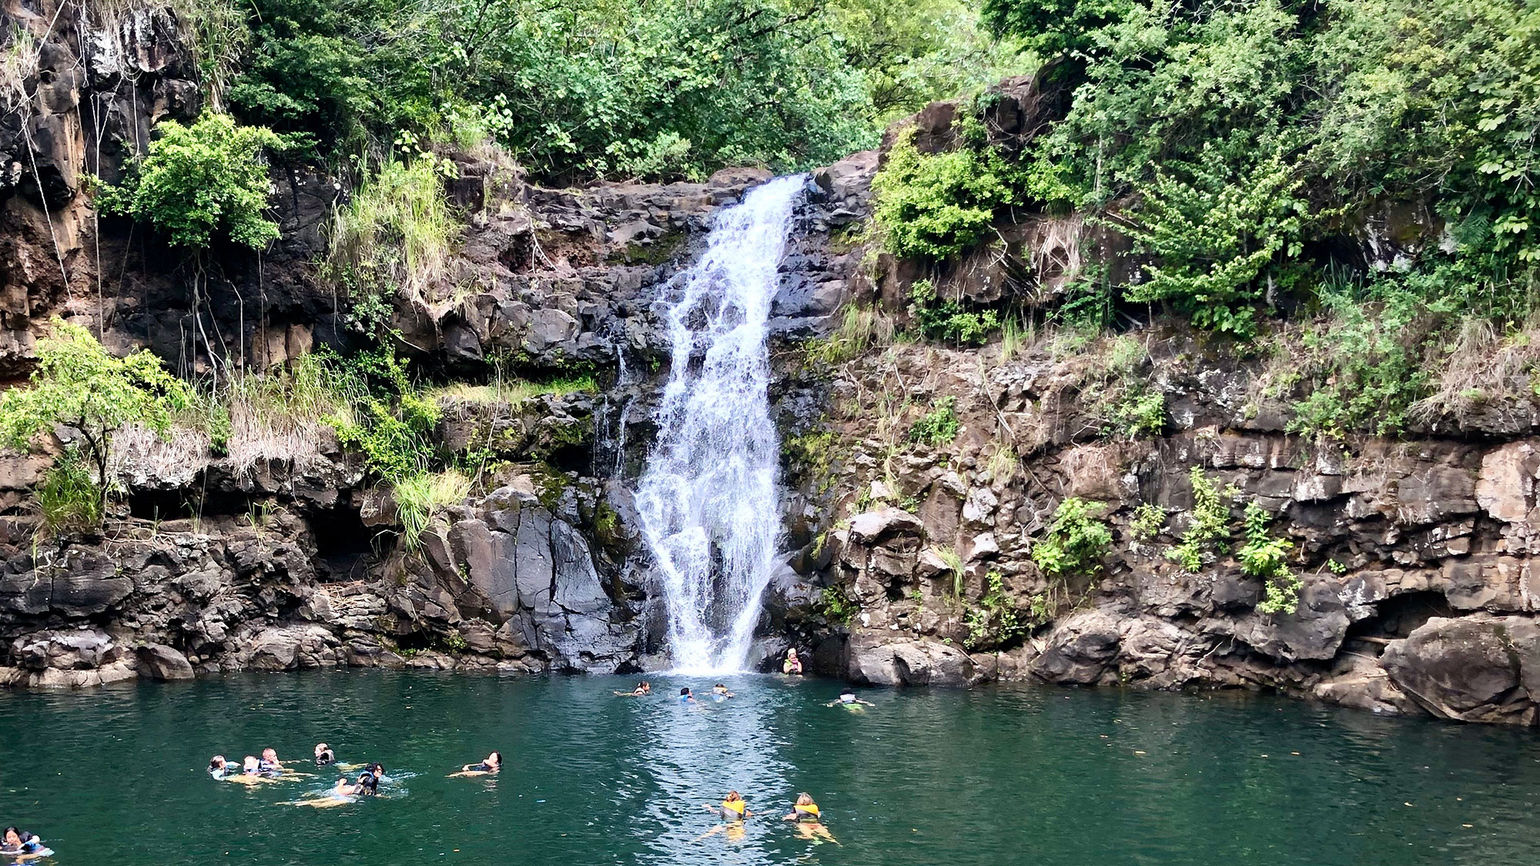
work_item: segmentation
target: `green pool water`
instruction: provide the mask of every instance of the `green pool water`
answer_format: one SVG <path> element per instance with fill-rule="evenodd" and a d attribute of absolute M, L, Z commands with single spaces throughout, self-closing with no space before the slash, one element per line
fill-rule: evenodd
<path fill-rule="evenodd" d="M 684 681 L 656 676 L 650 700 L 613 697 L 633 681 L 614 678 L 505 679 L 407 673 L 340 672 L 236 677 L 166 685 L 142 684 L 78 693 L 0 692 L 0 819 L 40 833 L 64 864 L 596 864 L 601 863 L 998 864 L 1518 864 L 1533 860 L 1532 820 L 1540 794 L 1540 750 L 1529 732 L 1382 718 L 1252 695 L 1190 696 L 1042 688 L 865 692 L 875 706 L 860 714 L 824 706 L 839 690 L 835 683 L 750 676 L 729 679 L 737 699 L 682 708 L 668 694 Z M 386 797 L 320 810 L 286 804 L 333 782 L 329 774 L 252 789 L 208 778 L 203 767 L 216 751 L 238 758 L 271 745 L 284 757 L 306 758 L 318 739 L 332 743 L 342 761 L 380 760 L 388 766 Z M 758 813 L 738 838 L 702 837 L 715 823 L 702 806 L 731 788 L 739 789 Z M 803 789 L 816 796 L 839 846 L 802 840 L 779 818 Z M 495 780 L 444 778 L 494 748 L 504 752 L 508 768 Z"/>

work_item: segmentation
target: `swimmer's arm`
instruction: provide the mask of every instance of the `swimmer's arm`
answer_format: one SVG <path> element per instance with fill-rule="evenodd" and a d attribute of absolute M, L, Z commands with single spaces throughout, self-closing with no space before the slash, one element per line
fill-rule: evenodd
<path fill-rule="evenodd" d="M 782 820 L 787 821 L 792 821 L 797 819 L 797 814 L 795 811 L 791 813 L 784 816 Z"/>

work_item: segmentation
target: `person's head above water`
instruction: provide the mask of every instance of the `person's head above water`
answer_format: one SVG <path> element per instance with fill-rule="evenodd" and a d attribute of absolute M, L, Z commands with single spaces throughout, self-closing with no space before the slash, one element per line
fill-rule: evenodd
<path fill-rule="evenodd" d="M 225 769 L 228 763 L 226 759 L 223 755 L 214 755 L 209 762 L 209 771 Z"/>
<path fill-rule="evenodd" d="M 797 658 L 797 653 L 796 648 L 792 647 L 787 650 L 786 654 L 787 658 Z"/>
<path fill-rule="evenodd" d="M 691 691 L 689 687 L 681 687 L 679 694 L 683 697 L 691 695 Z"/>
<path fill-rule="evenodd" d="M 382 764 L 378 762 L 373 762 L 368 769 L 376 778 L 382 778 L 384 774 L 385 770 Z"/>
<path fill-rule="evenodd" d="M 490 767 L 500 767 L 502 758 L 499 751 L 492 751 L 483 762 Z"/>
<path fill-rule="evenodd" d="M 248 755 L 243 758 L 243 772 L 248 773 L 254 773 L 258 771 L 260 764 L 258 757 Z"/>
<path fill-rule="evenodd" d="M 330 751 L 329 745 L 323 742 L 317 744 L 314 749 L 314 753 L 317 758 Z"/>
<path fill-rule="evenodd" d="M 17 828 L 13 826 L 5 829 L 3 837 L 3 847 L 7 849 L 15 849 L 20 847 L 22 841 Z"/>
<path fill-rule="evenodd" d="M 807 805 L 816 805 L 811 795 L 805 792 L 801 792 L 796 799 L 796 805 L 806 806 Z"/>

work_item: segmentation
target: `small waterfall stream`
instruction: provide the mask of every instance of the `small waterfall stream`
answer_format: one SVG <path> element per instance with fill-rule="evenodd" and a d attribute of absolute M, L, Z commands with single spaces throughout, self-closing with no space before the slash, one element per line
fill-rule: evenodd
<path fill-rule="evenodd" d="M 702 258 L 669 286 L 678 295 L 667 315 L 672 344 L 671 371 L 657 413 L 658 435 L 635 494 L 641 525 L 661 576 L 669 652 L 676 670 L 698 674 L 733 671 L 743 668 L 760 612 L 761 597 L 775 565 L 780 525 L 778 491 L 779 440 L 769 415 L 767 322 L 794 208 L 805 181 L 800 175 L 775 179 L 751 191 L 742 203 L 717 213 Z"/>

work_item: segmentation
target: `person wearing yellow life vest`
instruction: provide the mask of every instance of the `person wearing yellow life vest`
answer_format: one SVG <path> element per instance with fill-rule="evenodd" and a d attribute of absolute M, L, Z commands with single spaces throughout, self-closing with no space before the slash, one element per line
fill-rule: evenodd
<path fill-rule="evenodd" d="M 783 820 L 796 822 L 797 833 L 802 838 L 816 841 L 825 840 L 839 844 L 821 821 L 820 810 L 810 794 L 804 792 L 799 794 L 790 814 L 786 815 Z"/>
<path fill-rule="evenodd" d="M 741 822 L 747 817 L 752 816 L 753 812 L 747 808 L 746 802 L 736 790 L 731 790 L 718 807 L 706 803 L 705 808 L 719 815 L 724 821 L 733 822 Z"/>

